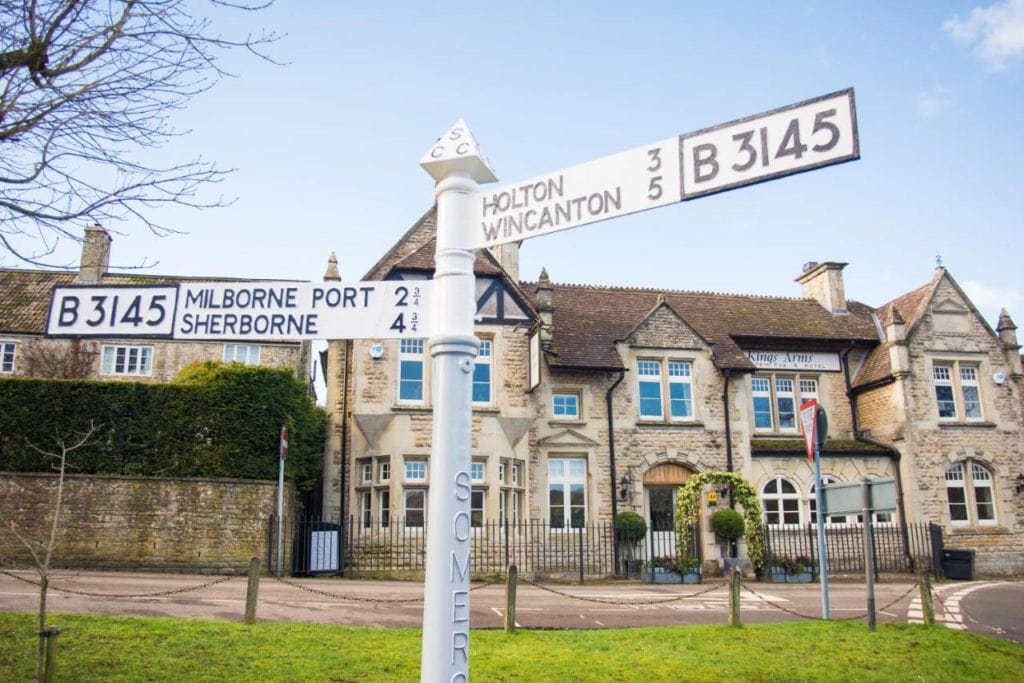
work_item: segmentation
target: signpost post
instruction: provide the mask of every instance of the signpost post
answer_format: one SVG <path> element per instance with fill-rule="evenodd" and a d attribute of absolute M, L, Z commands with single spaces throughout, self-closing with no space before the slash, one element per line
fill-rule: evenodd
<path fill-rule="evenodd" d="M 470 243 L 477 183 L 496 179 L 465 123 L 460 120 L 427 152 L 420 164 L 436 181 L 437 219 L 436 261 L 434 279 L 437 296 L 435 304 L 436 329 L 430 339 L 435 393 L 428 496 L 429 524 L 425 576 L 421 668 L 421 682 L 468 682 L 469 650 L 469 612 L 471 460 L 472 375 L 480 341 L 474 336 L 475 297 L 474 254 Z"/>
<path fill-rule="evenodd" d="M 858 483 L 849 483 L 833 484 L 824 488 L 826 510 L 833 514 L 845 514 L 860 513 L 863 521 L 863 530 L 869 630 L 876 631 L 875 588 L 875 559 L 873 529 L 873 513 L 878 512 L 893 511 L 897 508 L 895 478 L 866 478 Z"/>
<path fill-rule="evenodd" d="M 825 512 L 821 474 L 820 455 L 821 447 L 827 437 L 827 418 L 824 410 L 814 398 L 801 405 L 800 412 L 801 425 L 807 449 L 808 459 L 814 463 L 815 483 L 815 491 L 817 518 L 816 523 L 818 547 L 819 577 L 821 589 L 822 618 L 827 621 L 830 617 L 830 609 L 827 552 L 824 529 Z"/>
<path fill-rule="evenodd" d="M 287 426 L 282 426 L 281 431 L 279 447 L 279 468 L 277 506 L 277 520 L 278 524 L 277 537 L 277 550 L 276 573 L 277 577 L 281 578 L 283 523 L 283 504 L 284 472 L 285 462 L 288 456 L 288 433 Z"/>

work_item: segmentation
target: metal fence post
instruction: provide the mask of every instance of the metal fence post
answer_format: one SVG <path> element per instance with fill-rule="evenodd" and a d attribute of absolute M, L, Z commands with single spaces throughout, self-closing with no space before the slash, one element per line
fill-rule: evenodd
<path fill-rule="evenodd" d="M 584 556 L 583 533 L 583 526 L 577 528 L 579 564 L 579 574 L 580 584 L 584 583 Z"/>

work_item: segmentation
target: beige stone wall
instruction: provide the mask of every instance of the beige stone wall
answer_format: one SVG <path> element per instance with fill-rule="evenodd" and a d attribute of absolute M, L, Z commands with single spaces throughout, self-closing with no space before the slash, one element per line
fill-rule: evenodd
<path fill-rule="evenodd" d="M 97 567 L 130 569 L 246 571 L 251 556 L 266 561 L 268 523 L 276 510 L 276 482 L 214 479 L 178 479 L 77 475 L 67 475 L 63 498 L 60 528 L 60 544 L 55 553 L 57 567 Z M 47 539 L 56 493 L 56 476 L 49 474 L 0 473 L 0 519 L 14 521 L 24 538 Z M 10 532 L 0 528 L 0 561 L 5 566 L 28 564 L 24 548 Z M 290 483 L 285 500 L 292 500 Z"/>
<path fill-rule="evenodd" d="M 183 342 L 135 339 L 112 340 L 85 340 L 80 343 L 81 353 L 91 358 L 90 378 L 111 381 L 119 380 L 161 383 L 171 381 L 184 366 L 197 361 L 222 361 L 224 357 L 224 342 Z M 152 347 L 152 373 L 144 376 L 136 375 L 127 376 L 101 374 L 102 349 L 104 345 Z M 308 344 L 290 343 L 260 343 L 260 365 L 268 367 L 284 367 L 305 376 L 303 368 L 308 361 Z M 70 348 L 71 341 L 62 339 L 47 339 L 42 337 L 25 335 L 0 335 L 0 339 L 17 343 L 13 376 L 24 376 L 28 374 L 26 356 L 34 348 L 44 348 L 63 352 Z"/>
<path fill-rule="evenodd" d="M 1013 377 L 1001 341 L 983 324 L 951 281 L 941 280 L 928 311 L 908 336 L 910 373 L 896 382 L 865 393 L 858 402 L 864 427 L 902 452 L 901 464 L 909 520 L 933 521 L 943 525 L 947 546 L 974 549 L 979 573 L 1012 573 L 1024 571 L 1024 502 L 1015 489 L 1015 476 L 1024 470 L 1024 416 L 1021 411 L 1020 377 Z M 992 474 L 996 508 L 995 525 L 954 525 L 950 520 L 945 473 L 952 464 L 970 460 L 984 465 Z M 977 366 L 983 418 L 979 420 L 956 419 L 939 419 L 932 369 L 935 363 L 952 361 Z M 999 371 L 1007 376 L 1002 385 L 996 383 L 992 378 Z"/>
<path fill-rule="evenodd" d="M 429 344 L 425 344 L 425 401 L 417 405 L 398 402 L 399 340 L 354 340 L 348 369 L 351 389 L 349 411 L 353 418 L 348 429 L 347 458 L 341 454 L 341 422 L 332 417 L 329 452 L 332 469 L 342 461 L 347 461 L 345 515 L 358 514 L 358 495 L 366 491 L 374 492 L 373 518 L 378 518 L 377 493 L 384 490 L 391 492 L 391 517 L 403 517 L 402 488 L 429 484 L 429 459 L 433 424 L 430 397 L 432 383 Z M 499 462 L 521 462 L 523 482 L 531 480 L 527 460 L 529 439 L 521 423 L 532 421 L 534 408 L 527 386 L 528 339 L 524 329 L 510 326 L 482 325 L 475 330 L 476 336 L 492 341 L 492 399 L 490 405 L 473 407 L 471 448 L 473 459 L 484 463 L 487 474 L 486 482 L 475 482 L 473 487 L 486 489 L 485 507 L 487 520 L 498 519 L 500 487 L 497 477 Z M 345 371 L 339 342 L 332 342 L 330 348 L 332 385 L 328 397 L 334 415 L 340 414 L 340 391 Z M 404 461 L 407 457 L 428 460 L 427 482 L 404 482 Z M 325 509 L 334 512 L 341 507 L 340 477 L 334 469 L 325 492 Z M 362 462 L 374 462 L 373 482 L 363 483 L 358 469 Z M 380 480 L 378 466 L 383 460 L 389 463 L 391 476 L 387 481 Z M 383 354 L 377 359 L 370 354 L 375 343 L 383 346 Z"/>

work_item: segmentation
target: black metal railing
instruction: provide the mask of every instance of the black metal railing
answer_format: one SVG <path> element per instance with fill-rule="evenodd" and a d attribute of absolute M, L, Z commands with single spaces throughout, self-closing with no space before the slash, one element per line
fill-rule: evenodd
<path fill-rule="evenodd" d="M 935 566 L 936 525 L 932 523 L 873 523 L 875 572 L 910 572 L 923 570 L 932 571 Z M 774 557 L 776 563 L 803 558 L 816 571 L 820 554 L 816 524 L 800 525 L 769 525 L 765 527 L 766 550 L 770 563 Z M 865 568 L 864 531 L 862 524 L 838 524 L 825 526 L 825 542 L 829 572 L 863 572 Z M 937 536 L 941 544 L 941 528 Z"/>
<path fill-rule="evenodd" d="M 547 520 L 530 520 L 516 523 L 492 521 L 471 527 L 471 572 L 476 576 L 503 575 L 510 564 L 516 564 L 519 571 L 540 576 L 556 576 L 583 581 L 588 578 L 635 573 L 654 559 L 678 556 L 675 533 L 649 530 L 644 540 L 619 545 L 619 566 L 615 567 L 614 528 L 610 522 L 600 522 L 577 528 L 552 528 Z M 427 523 L 407 523 L 402 517 L 379 520 L 351 516 L 343 522 L 309 518 L 283 520 L 280 565 L 282 574 L 417 575 L 425 571 Z M 939 526 L 928 523 L 901 524 L 875 523 L 874 530 L 876 572 L 902 572 L 934 569 L 941 554 L 942 535 Z M 765 526 L 767 556 L 786 559 L 806 558 L 815 569 L 819 552 L 815 525 Z M 830 572 L 864 572 L 863 527 L 859 524 L 826 526 L 826 543 Z M 278 523 L 272 519 L 268 527 L 266 560 L 269 573 L 276 573 L 278 565 Z M 700 524 L 691 524 L 690 545 L 685 555 L 703 561 Z"/>

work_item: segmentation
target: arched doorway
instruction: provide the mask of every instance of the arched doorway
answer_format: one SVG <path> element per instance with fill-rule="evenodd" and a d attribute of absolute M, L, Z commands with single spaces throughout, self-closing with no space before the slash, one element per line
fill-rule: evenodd
<path fill-rule="evenodd" d="M 648 543 L 652 544 L 647 557 L 675 556 L 674 510 L 676 489 L 684 484 L 693 472 L 679 463 L 663 463 L 652 468 L 644 473 L 643 480 L 646 518 L 650 531 Z"/>

